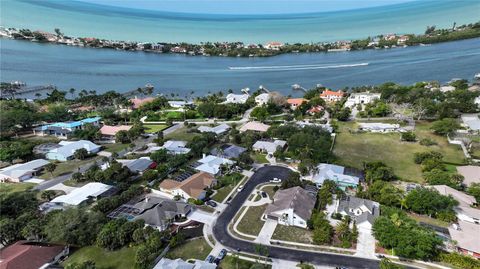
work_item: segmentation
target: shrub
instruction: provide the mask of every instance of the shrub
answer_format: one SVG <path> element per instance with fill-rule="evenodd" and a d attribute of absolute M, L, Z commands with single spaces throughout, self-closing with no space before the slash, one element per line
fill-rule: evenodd
<path fill-rule="evenodd" d="M 437 145 L 438 143 L 432 139 L 428 138 L 423 138 L 425 139 L 421 139 L 419 143 L 420 143 L 420 145 L 426 146 L 430 146 Z"/>
<path fill-rule="evenodd" d="M 476 269 L 480 268 L 480 261 L 473 258 L 456 253 L 440 253 L 437 257 L 438 261 L 450 264 L 460 268 L 469 269 Z"/>
<path fill-rule="evenodd" d="M 416 137 L 415 133 L 414 133 L 410 131 L 408 132 L 403 132 L 401 135 L 401 140 L 404 141 L 410 142 L 414 142 L 416 141 Z"/>

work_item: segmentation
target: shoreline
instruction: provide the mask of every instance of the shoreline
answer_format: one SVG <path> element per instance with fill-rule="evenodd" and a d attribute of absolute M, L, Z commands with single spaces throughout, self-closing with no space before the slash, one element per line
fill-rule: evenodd
<path fill-rule="evenodd" d="M 400 35 L 395 33 L 355 40 L 347 40 L 331 42 L 303 43 L 292 44 L 279 42 L 271 42 L 264 44 L 245 44 L 241 42 L 230 42 L 218 43 L 206 42 L 201 44 L 149 42 L 119 41 L 109 40 L 90 37 L 71 37 L 64 35 L 57 27 L 54 33 L 21 29 L 0 27 L 0 37 L 10 39 L 70 46 L 144 52 L 148 53 L 169 54 L 180 54 L 192 56 L 243 57 L 270 57 L 284 54 L 305 53 L 361 51 L 371 49 L 387 49 L 400 47 L 419 46 L 476 38 L 480 37 L 480 22 L 458 26 L 454 24 L 452 28 L 446 29 L 437 29 L 429 26 L 423 35 L 407 34 Z"/>

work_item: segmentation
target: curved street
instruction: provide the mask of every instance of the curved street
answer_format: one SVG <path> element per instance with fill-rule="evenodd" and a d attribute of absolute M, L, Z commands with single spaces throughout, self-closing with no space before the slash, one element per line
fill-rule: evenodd
<path fill-rule="evenodd" d="M 290 169 L 278 166 L 265 166 L 257 170 L 244 186 L 244 189 L 240 192 L 231 200 L 230 204 L 219 216 L 213 228 L 214 237 L 223 245 L 234 250 L 238 250 L 242 253 L 247 253 L 256 254 L 255 247 L 257 243 L 247 241 L 235 238 L 229 233 L 228 228 L 229 223 L 240 209 L 251 193 L 257 185 L 264 183 L 275 177 L 283 179 L 287 178 L 291 171 Z M 337 254 L 322 253 L 306 251 L 275 246 L 264 245 L 268 248 L 268 256 L 272 258 L 295 261 L 296 262 L 302 261 L 318 265 L 337 267 L 346 267 L 350 269 L 359 268 L 371 269 L 379 267 L 379 261 L 375 260 Z"/>

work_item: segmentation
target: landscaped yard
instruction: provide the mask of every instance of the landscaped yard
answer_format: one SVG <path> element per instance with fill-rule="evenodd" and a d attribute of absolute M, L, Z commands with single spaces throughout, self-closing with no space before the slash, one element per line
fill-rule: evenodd
<path fill-rule="evenodd" d="M 19 192 L 27 190 L 32 188 L 36 185 L 33 183 L 0 183 L 0 194 L 6 194 L 15 192 Z"/>
<path fill-rule="evenodd" d="M 210 198 L 220 203 L 224 200 L 233 189 L 235 187 L 232 185 L 227 185 L 229 186 L 225 186 L 217 190 L 216 194 Z"/>
<path fill-rule="evenodd" d="M 298 227 L 281 225 L 277 225 L 271 239 L 274 240 L 280 240 L 294 242 L 310 244 L 312 243 L 312 231 Z"/>
<path fill-rule="evenodd" d="M 267 204 L 260 206 L 250 206 L 246 213 L 240 221 L 237 227 L 238 231 L 239 231 L 246 234 L 257 236 L 261 230 L 263 226 L 264 222 L 260 220 L 262 216 L 267 207 Z"/>
<path fill-rule="evenodd" d="M 248 269 L 255 265 L 255 262 L 251 261 L 244 260 L 230 256 L 226 256 L 220 263 L 218 268 L 221 269 Z M 271 265 L 265 265 L 262 267 L 257 267 L 260 268 L 264 268 L 266 269 L 271 268 Z"/>
<path fill-rule="evenodd" d="M 268 185 L 270 186 L 266 186 L 262 188 L 261 189 L 261 190 L 267 193 L 270 199 L 272 199 L 275 193 L 274 188 L 276 187 L 274 186 Z"/>
<path fill-rule="evenodd" d="M 212 249 L 208 244 L 203 237 L 196 239 L 190 240 L 168 251 L 167 255 L 166 253 L 167 258 L 173 259 L 180 258 L 184 260 L 192 259 L 196 259 L 203 260 L 208 256 Z"/>
<path fill-rule="evenodd" d="M 171 139 L 175 140 L 188 141 L 192 141 L 194 137 L 201 135 L 198 133 L 192 132 L 188 132 L 188 128 L 184 127 L 181 127 L 172 133 L 165 136 L 165 140 L 169 140 Z"/>
<path fill-rule="evenodd" d="M 75 263 L 81 263 L 89 260 L 94 261 L 97 268 L 104 268 L 127 269 L 135 268 L 134 263 L 135 257 L 136 247 L 126 247 L 116 251 L 108 251 L 98 247 L 92 246 L 87 246 L 89 247 L 84 247 L 74 252 L 63 264 L 64 266 L 68 264 Z"/>
<path fill-rule="evenodd" d="M 115 143 L 111 143 L 113 144 L 104 144 L 103 146 L 105 147 L 105 151 L 113 153 L 114 152 L 119 152 L 129 147 L 129 144 Z"/>
<path fill-rule="evenodd" d="M 49 179 L 53 177 L 55 177 L 68 173 L 73 172 L 77 172 L 79 167 L 85 165 L 89 163 L 93 163 L 94 161 L 98 160 L 102 157 L 100 156 L 96 156 L 83 160 L 72 160 L 65 162 L 60 162 L 56 163 L 57 167 L 56 168 L 53 172 L 52 174 L 49 172 L 44 171 L 41 176 L 38 177 L 44 179 Z"/>
<path fill-rule="evenodd" d="M 168 125 L 162 124 L 144 124 L 145 132 L 148 133 L 159 133 L 157 132 L 162 131 L 169 127 Z"/>
<path fill-rule="evenodd" d="M 340 164 L 361 169 L 364 162 L 375 161 L 382 161 L 393 168 L 395 172 L 402 180 L 408 181 L 423 182 L 422 178 L 421 167 L 413 162 L 414 153 L 434 150 L 441 152 L 444 156 L 445 162 L 460 164 L 464 163 L 464 156 L 460 147 L 455 145 L 450 145 L 445 137 L 437 136 L 430 132 L 431 123 L 417 123 L 415 132 L 418 140 L 425 138 L 430 138 L 439 144 L 429 147 L 420 145 L 419 143 L 405 142 L 400 141 L 400 134 L 396 133 L 385 134 L 365 133 L 351 133 L 347 130 L 356 128 L 353 123 L 339 123 L 339 127 L 340 131 L 337 135 L 334 149 L 334 153 L 339 159 Z"/>
<path fill-rule="evenodd" d="M 218 202 L 222 202 L 234 188 L 234 186 L 240 182 L 244 176 L 238 173 L 233 173 L 235 174 L 227 175 L 219 179 L 219 182 L 223 184 L 224 185 L 222 188 L 218 189 L 216 194 L 211 197 L 213 199 Z"/>
<path fill-rule="evenodd" d="M 266 155 L 262 153 L 256 152 L 255 152 L 251 154 L 252 159 L 257 163 L 263 164 L 264 163 L 268 163 L 270 162 L 266 159 Z"/>

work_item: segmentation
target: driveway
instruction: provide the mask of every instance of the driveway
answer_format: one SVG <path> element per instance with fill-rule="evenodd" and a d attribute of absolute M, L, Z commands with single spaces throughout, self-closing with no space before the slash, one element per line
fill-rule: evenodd
<path fill-rule="evenodd" d="M 57 190 L 65 192 L 67 194 L 73 191 L 73 190 L 77 189 L 77 188 L 64 185 L 63 183 L 60 183 L 52 187 L 48 188 L 48 190 Z"/>
<path fill-rule="evenodd" d="M 356 256 L 368 258 L 375 258 L 375 239 L 370 228 L 359 227 L 358 232 L 359 230 L 359 234 L 357 244 L 357 253 L 354 255 Z"/>
<path fill-rule="evenodd" d="M 278 223 L 277 221 L 269 219 L 267 219 L 264 223 L 264 224 L 260 232 L 257 237 L 254 241 L 255 242 L 262 243 L 260 244 L 270 245 L 270 240 L 273 234 Z"/>
<path fill-rule="evenodd" d="M 189 214 L 187 218 L 199 222 L 211 225 L 214 222 L 215 218 L 215 217 L 210 214 L 197 209 L 193 209 L 191 213 Z"/>

